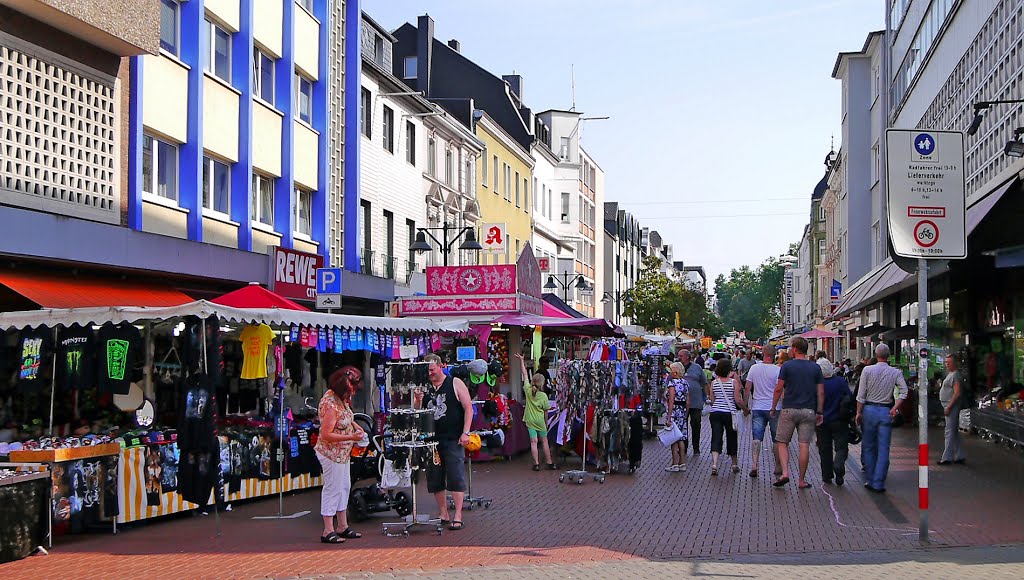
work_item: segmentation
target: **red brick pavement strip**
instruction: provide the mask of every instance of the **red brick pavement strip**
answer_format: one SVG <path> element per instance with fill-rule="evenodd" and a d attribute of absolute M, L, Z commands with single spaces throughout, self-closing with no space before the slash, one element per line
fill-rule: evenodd
<path fill-rule="evenodd" d="M 0 577 L 56 577 L 99 578 L 141 576 L 160 578 L 314 576 L 328 574 L 493 566 L 592 562 L 630 559 L 727 558 L 747 554 L 916 549 L 916 432 L 905 428 L 897 433 L 888 495 L 870 495 L 861 487 L 857 448 L 852 449 L 847 487 L 822 487 L 814 451 L 809 478 L 816 488 L 797 491 L 795 481 L 783 490 L 770 487 L 771 464 L 766 452 L 761 461 L 761 479 L 747 477 L 749 441 L 741 441 L 739 474 L 732 474 L 727 460 L 720 476 L 710 477 L 710 456 L 690 461 L 688 473 L 665 473 L 668 452 L 653 442 L 646 446 L 644 466 L 636 476 L 611 475 L 605 484 L 558 484 L 556 472 L 530 472 L 528 460 L 475 465 L 475 491 L 494 498 L 493 508 L 466 512 L 467 529 L 440 536 L 420 530 L 407 539 L 383 537 L 379 524 L 396 518 L 385 513 L 357 526 L 366 535 L 337 547 L 317 544 L 319 494 L 314 491 L 286 497 L 285 513 L 312 510 L 308 517 L 286 520 L 252 520 L 253 516 L 277 513 L 275 501 L 257 501 L 242 505 L 221 517 L 222 536 L 216 536 L 214 517 L 186 517 L 136 526 L 113 536 L 100 534 L 60 539 L 50 554 L 0 566 Z M 1024 541 L 1024 526 L 1016 499 L 1024 472 L 1024 457 L 978 440 L 969 440 L 969 465 L 932 469 L 934 541 L 940 545 L 982 545 Z M 430 497 L 420 505 L 433 507 Z"/>

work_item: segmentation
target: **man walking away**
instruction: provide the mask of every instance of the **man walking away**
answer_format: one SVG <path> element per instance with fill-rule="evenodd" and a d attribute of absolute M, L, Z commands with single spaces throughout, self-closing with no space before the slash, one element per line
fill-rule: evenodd
<path fill-rule="evenodd" d="M 900 412 L 900 408 L 908 394 L 908 388 L 901 370 L 887 365 L 891 349 L 884 343 L 878 345 L 875 350 L 877 362 L 865 368 L 862 373 L 858 389 L 856 422 L 863 426 L 862 452 L 866 477 L 865 487 L 871 491 L 884 494 L 888 468 L 893 418 Z M 898 396 L 894 402 L 894 389 L 898 387 Z"/>
<path fill-rule="evenodd" d="M 683 378 L 687 381 L 690 402 L 689 406 L 690 438 L 693 449 L 693 456 L 696 460 L 699 453 L 701 428 L 703 409 L 706 399 L 709 395 L 708 381 L 703 369 L 691 361 L 689 350 L 683 349 L 679 351 L 679 361 L 683 364 L 685 371 Z"/>
<path fill-rule="evenodd" d="M 777 403 L 782 399 L 782 410 L 779 414 L 779 431 L 776 445 L 783 471 L 783 475 L 772 484 L 780 488 L 789 482 L 789 444 L 795 431 L 798 435 L 799 447 L 799 489 L 807 489 L 812 486 L 806 481 L 806 472 L 809 460 L 809 450 L 816 426 L 821 424 L 824 399 L 823 377 L 820 367 L 814 362 L 807 359 L 808 342 L 800 337 L 794 337 L 790 342 L 790 353 L 793 358 L 782 365 L 773 398 L 771 415 L 775 415 Z"/>
<path fill-rule="evenodd" d="M 741 377 L 741 380 L 745 382 L 747 379 L 748 374 L 751 368 L 755 365 L 755 361 L 753 359 L 753 350 L 749 349 L 744 353 L 744 357 L 738 361 L 738 371 Z"/>
<path fill-rule="evenodd" d="M 962 380 L 953 355 L 948 355 L 945 359 L 945 365 L 948 372 L 941 385 L 939 392 L 939 400 L 944 409 L 945 421 L 945 447 L 939 465 L 947 465 L 951 463 L 962 464 L 966 462 L 962 444 L 962 439 L 959 429 L 959 416 L 962 405 L 962 399 L 963 389 Z"/>
<path fill-rule="evenodd" d="M 823 422 L 817 429 L 817 439 L 823 482 L 829 484 L 834 480 L 838 486 L 844 485 L 845 465 L 848 454 L 849 424 L 853 414 L 853 396 L 847 380 L 836 372 L 834 365 L 825 359 L 818 359 L 818 364 L 821 369 L 824 381 L 825 399 L 823 409 Z"/>
<path fill-rule="evenodd" d="M 748 414 L 752 415 L 752 463 L 750 477 L 758 477 L 759 459 L 766 430 L 770 427 L 775 477 L 778 478 L 783 474 L 777 448 L 774 444 L 778 434 L 778 418 L 771 415 L 773 394 L 778 380 L 780 368 L 774 364 L 775 354 L 775 347 L 770 345 L 763 348 L 763 362 L 754 365 L 747 374 L 744 397 L 750 402 Z"/>

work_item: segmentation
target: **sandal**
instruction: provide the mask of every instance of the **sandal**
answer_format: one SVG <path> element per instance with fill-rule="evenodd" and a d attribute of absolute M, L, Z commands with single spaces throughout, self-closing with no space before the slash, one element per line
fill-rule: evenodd
<path fill-rule="evenodd" d="M 532 468 L 533 471 L 540 471 L 540 465 L 538 464 L 534 464 Z"/>
<path fill-rule="evenodd" d="M 320 538 L 321 543 L 333 544 L 337 544 L 344 543 L 345 539 L 335 532 L 332 532 L 327 535 Z"/>
<path fill-rule="evenodd" d="M 718 468 L 716 467 L 712 467 L 711 471 L 711 475 L 713 476 L 717 476 L 718 474 Z"/>
<path fill-rule="evenodd" d="M 339 534 L 342 538 L 351 539 L 357 539 L 362 537 L 362 534 L 356 531 L 350 527 L 349 527 Z"/>
<path fill-rule="evenodd" d="M 756 469 L 754 469 L 749 472 L 749 476 L 752 478 L 757 478 L 758 476 L 758 470 Z"/>
<path fill-rule="evenodd" d="M 462 521 L 454 520 L 448 527 L 449 531 L 450 530 L 456 531 L 464 529 L 464 525 Z"/>
<path fill-rule="evenodd" d="M 789 483 L 789 481 L 790 481 L 788 477 L 781 477 L 775 481 L 772 485 L 775 487 L 782 487 Z"/>
<path fill-rule="evenodd" d="M 558 469 L 557 465 L 553 463 L 549 463 L 548 465 L 547 463 L 547 469 L 550 470 L 556 470 Z"/>
<path fill-rule="evenodd" d="M 799 485 L 798 488 L 802 490 L 809 489 L 813 487 L 812 484 L 808 483 L 804 483 Z"/>

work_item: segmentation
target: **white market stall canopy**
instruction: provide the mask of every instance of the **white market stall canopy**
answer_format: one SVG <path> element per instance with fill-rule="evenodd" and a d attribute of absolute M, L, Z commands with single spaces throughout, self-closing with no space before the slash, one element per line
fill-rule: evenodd
<path fill-rule="evenodd" d="M 150 320 L 165 320 L 189 316 L 195 316 L 204 319 L 214 315 L 224 321 L 242 323 L 262 323 L 274 326 L 304 326 L 398 332 L 468 332 L 468 323 L 463 320 L 452 320 L 436 321 L 424 318 L 398 318 L 332 314 L 310 311 L 302 311 L 273 308 L 260 309 L 236 308 L 200 300 L 178 306 L 168 307 L 101 307 L 58 309 L 47 309 L 0 313 L 0 329 L 21 329 L 26 328 L 62 326 L 114 323 L 133 323 Z"/>

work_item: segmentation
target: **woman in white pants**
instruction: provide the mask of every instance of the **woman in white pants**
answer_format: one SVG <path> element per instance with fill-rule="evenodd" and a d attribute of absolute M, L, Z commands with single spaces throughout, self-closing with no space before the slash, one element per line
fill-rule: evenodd
<path fill-rule="evenodd" d="M 314 448 L 323 470 L 323 483 L 321 503 L 321 513 L 325 525 L 320 539 L 322 543 L 343 543 L 345 539 L 360 538 L 360 534 L 348 526 L 346 511 L 351 487 L 350 464 L 351 451 L 354 444 L 363 438 L 365 431 L 355 422 L 351 404 L 352 394 L 361 387 L 362 372 L 352 366 L 345 366 L 332 374 L 328 381 L 328 388 L 319 405 L 320 428 L 318 441 Z"/>

